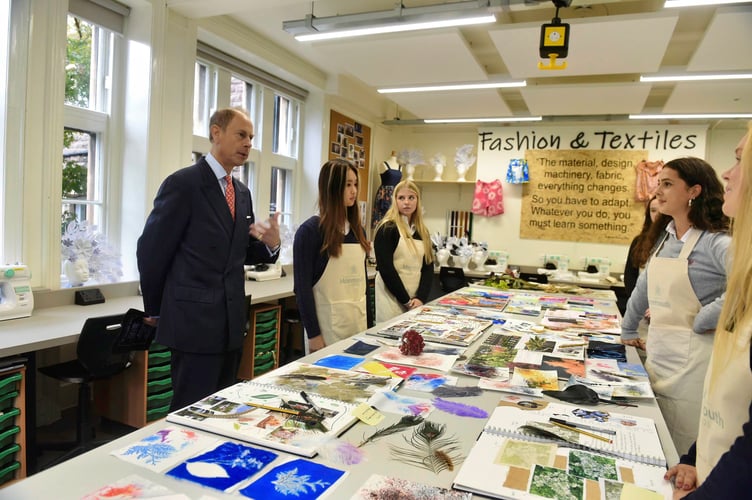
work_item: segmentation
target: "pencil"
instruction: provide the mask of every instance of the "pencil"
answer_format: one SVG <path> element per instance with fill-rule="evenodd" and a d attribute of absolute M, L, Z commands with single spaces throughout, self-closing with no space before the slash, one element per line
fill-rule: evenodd
<path fill-rule="evenodd" d="M 581 434 L 603 441 L 609 443 L 613 443 L 613 440 L 584 430 L 573 427 L 554 421 L 549 420 L 550 423 L 559 427 L 580 433 Z"/>
<path fill-rule="evenodd" d="M 556 422 L 573 427 L 607 434 L 616 435 L 616 431 L 610 429 L 606 429 L 579 423 L 575 423 L 564 420 L 552 417 L 548 420 L 551 422 Z"/>
<path fill-rule="evenodd" d="M 250 402 L 246 402 L 245 404 L 256 408 L 285 413 L 293 415 L 300 415 L 300 412 L 296 410 L 271 406 L 255 403 Z"/>

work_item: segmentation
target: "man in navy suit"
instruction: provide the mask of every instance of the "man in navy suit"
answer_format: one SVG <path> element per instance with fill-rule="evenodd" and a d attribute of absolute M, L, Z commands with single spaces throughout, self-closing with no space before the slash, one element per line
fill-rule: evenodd
<path fill-rule="evenodd" d="M 210 122 L 211 151 L 195 164 L 177 171 L 166 178 L 159 190 L 137 246 L 137 259 L 147 324 L 157 326 L 156 341 L 171 348 L 171 373 L 174 394 L 170 410 L 179 409 L 235 382 L 246 325 L 247 315 L 243 265 L 277 261 L 280 243 L 277 213 L 265 223 L 255 224 L 250 193 L 246 186 L 230 175 L 233 169 L 247 160 L 254 134 L 253 125 L 244 111 L 235 108 L 219 110 L 212 115 Z"/>

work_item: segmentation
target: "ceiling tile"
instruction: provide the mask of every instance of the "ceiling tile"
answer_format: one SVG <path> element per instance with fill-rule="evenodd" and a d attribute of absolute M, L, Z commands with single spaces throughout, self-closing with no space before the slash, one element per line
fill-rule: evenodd
<path fill-rule="evenodd" d="M 677 83 L 663 109 L 664 113 L 749 113 L 752 109 L 752 84 L 748 81 L 740 81 L 700 82 L 691 82 Z"/>
<path fill-rule="evenodd" d="M 719 9 L 708 27 L 702 40 L 692 57 L 687 69 L 691 71 L 721 71 L 748 70 L 752 69 L 752 51 L 743 46 L 752 40 L 752 6 Z"/>
<path fill-rule="evenodd" d="M 522 88 L 521 93 L 527 104 L 531 115 L 613 115 L 635 113 L 641 112 L 650 91 L 650 85 L 637 84 L 594 84 L 566 85 L 545 85 Z"/>
<path fill-rule="evenodd" d="M 390 98 L 400 106 L 420 118 L 461 118 L 504 117 L 511 116 L 511 111 L 497 91 L 493 90 L 475 90 L 473 91 L 437 92 L 390 94 Z"/>
<path fill-rule="evenodd" d="M 330 59 L 337 60 L 340 66 L 360 80 L 375 87 L 444 83 L 463 81 L 486 81 L 487 76 L 483 69 L 476 61 L 459 32 L 453 31 L 429 34 L 405 34 L 404 36 L 383 38 L 369 37 L 316 45 L 316 49 Z"/>
<path fill-rule="evenodd" d="M 513 78 L 533 78 L 640 73 L 657 71 L 669 42 L 679 14 L 661 14 L 620 16 L 616 18 L 603 17 L 582 19 L 562 20 L 570 23 L 569 53 L 566 59 L 567 68 L 563 70 L 538 70 L 540 24 L 515 25 L 488 31 L 490 36 Z"/>

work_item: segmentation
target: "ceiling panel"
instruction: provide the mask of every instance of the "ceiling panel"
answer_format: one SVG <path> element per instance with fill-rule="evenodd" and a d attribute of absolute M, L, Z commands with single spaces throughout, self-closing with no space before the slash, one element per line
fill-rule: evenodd
<path fill-rule="evenodd" d="M 373 37 L 364 37 L 346 41 L 337 41 L 318 44 L 314 47 L 328 59 L 334 60 L 349 73 L 369 85 L 377 87 L 487 80 L 487 76 L 483 69 L 477 62 L 459 32 L 455 30 L 438 33 L 406 34 L 402 36 L 385 38 Z"/>
<path fill-rule="evenodd" d="M 528 87 L 521 89 L 521 93 L 527 104 L 532 115 L 587 115 L 606 114 L 610 115 L 636 113 L 641 112 L 650 91 L 650 85 L 638 84 L 583 84 L 574 86 L 570 85 L 545 85 L 534 87 Z"/>
<path fill-rule="evenodd" d="M 506 117 L 512 114 L 509 108 L 496 90 L 485 90 L 445 92 L 390 94 L 390 98 L 400 106 L 415 115 L 422 118 L 468 118 L 491 117 Z"/>
<path fill-rule="evenodd" d="M 752 53 L 747 46 L 752 38 L 752 6 L 719 9 L 708 27 L 702 40 L 694 54 L 688 66 L 689 71 L 747 70 L 752 69 Z"/>
<path fill-rule="evenodd" d="M 752 111 L 752 84 L 748 81 L 723 81 L 719 82 L 695 82 L 677 83 L 662 111 L 668 113 L 748 113 Z"/>
<path fill-rule="evenodd" d="M 562 20 L 570 23 L 569 51 L 566 70 L 538 70 L 540 24 L 528 24 L 489 30 L 490 36 L 513 78 L 537 78 L 590 75 L 603 75 L 633 73 L 649 73 L 657 71 L 669 42 L 678 18 L 678 14 L 658 13 L 650 16 L 640 15 L 589 18 L 582 20 Z"/>

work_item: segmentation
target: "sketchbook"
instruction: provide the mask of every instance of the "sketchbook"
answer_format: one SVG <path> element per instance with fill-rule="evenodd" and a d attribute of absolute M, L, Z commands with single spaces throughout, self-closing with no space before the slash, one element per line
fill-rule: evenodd
<path fill-rule="evenodd" d="M 584 500 L 635 498 L 643 500 L 667 500 L 672 498 L 671 483 L 663 479 L 665 468 L 592 452 L 569 448 L 552 443 L 541 443 L 514 439 L 484 431 L 474 445 L 454 480 L 455 489 L 503 499 L 539 499 L 562 498 Z"/>
<path fill-rule="evenodd" d="M 524 441 L 557 443 L 559 446 L 587 450 L 645 464 L 666 467 L 666 460 L 654 421 L 649 418 L 630 415 L 560 403 L 542 403 L 536 408 L 526 408 L 502 401 L 494 410 L 485 427 L 483 432 L 503 437 L 507 437 Z M 588 431 L 590 435 L 566 429 L 550 423 L 551 417 Z M 612 442 L 590 436 L 594 434 L 608 439 Z"/>
<path fill-rule="evenodd" d="M 260 445 L 298 455 L 312 457 L 316 454 L 317 445 L 326 437 L 335 437 L 341 434 L 358 419 L 351 414 L 356 404 L 323 397 L 317 394 L 306 392 L 305 398 L 297 391 L 288 388 L 249 381 L 238 383 L 168 415 L 165 420 L 249 443 Z"/>

